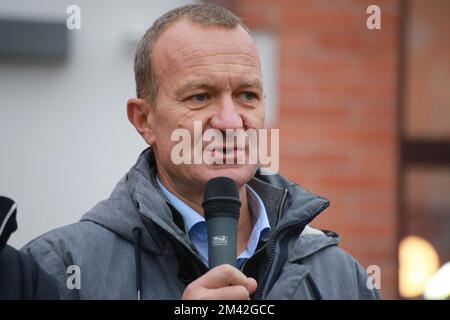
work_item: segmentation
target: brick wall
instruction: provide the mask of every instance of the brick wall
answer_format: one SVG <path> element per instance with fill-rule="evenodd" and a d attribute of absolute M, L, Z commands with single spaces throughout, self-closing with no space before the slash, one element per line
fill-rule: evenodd
<path fill-rule="evenodd" d="M 408 43 L 407 61 L 408 75 L 406 79 L 405 106 L 405 132 L 408 137 L 422 139 L 426 138 L 436 140 L 445 139 L 450 140 L 450 62 L 450 22 L 449 18 L 450 10 L 450 0 L 435 0 L 431 2 L 416 0 L 410 0 L 408 12 L 410 29 L 407 39 Z"/>
<path fill-rule="evenodd" d="M 408 17 L 410 31 L 407 35 L 407 76 L 405 85 L 404 130 L 407 138 L 431 142 L 447 142 L 450 147 L 450 42 L 443 39 L 450 39 L 450 0 L 434 0 L 430 2 L 418 0 L 409 0 Z M 403 230 L 408 235 L 421 236 L 432 244 L 439 256 L 441 265 L 450 260 L 450 162 L 446 164 L 408 165 L 405 171 L 405 206 Z M 442 152 L 437 157 L 442 158 Z"/>
<path fill-rule="evenodd" d="M 398 1 L 361 1 L 235 0 L 224 3 L 244 19 L 250 28 L 256 30 L 269 30 L 277 34 L 279 43 L 279 122 L 273 126 L 280 129 L 280 172 L 309 190 L 327 197 L 331 202 L 331 207 L 315 221 L 315 226 L 336 231 L 342 236 L 341 246 L 348 251 L 366 267 L 373 264 L 380 266 L 382 274 L 382 294 L 387 298 L 397 298 L 397 281 L 396 266 L 397 262 L 396 167 L 397 156 L 396 135 L 397 63 L 398 41 Z M 380 5 L 382 16 L 382 29 L 371 31 L 366 28 L 366 8 L 371 4 Z"/>

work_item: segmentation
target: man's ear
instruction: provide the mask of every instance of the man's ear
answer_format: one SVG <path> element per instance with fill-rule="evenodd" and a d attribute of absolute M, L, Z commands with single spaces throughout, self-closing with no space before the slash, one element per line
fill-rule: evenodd
<path fill-rule="evenodd" d="M 155 141 L 155 137 L 153 127 L 153 110 L 146 100 L 142 99 L 134 98 L 130 98 L 127 102 L 127 114 L 129 120 L 139 133 L 149 145 L 153 145 Z"/>

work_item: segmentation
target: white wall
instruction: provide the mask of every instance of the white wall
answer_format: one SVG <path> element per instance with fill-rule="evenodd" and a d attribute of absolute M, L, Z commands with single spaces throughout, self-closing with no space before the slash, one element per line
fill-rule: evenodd
<path fill-rule="evenodd" d="M 66 8 L 74 3 L 81 8 L 81 30 L 69 30 L 69 55 L 65 62 L 57 64 L 18 61 L 14 63 L 0 59 L 0 195 L 9 196 L 17 202 L 19 229 L 12 235 L 9 244 L 18 248 L 35 237 L 54 228 L 78 221 L 81 216 L 98 202 L 108 196 L 117 182 L 135 162 L 138 155 L 146 146 L 128 121 L 126 115 L 126 100 L 135 95 L 133 67 L 133 55 L 137 41 L 156 18 L 173 7 L 194 1 L 176 0 L 154 1 L 119 1 L 103 0 L 89 1 L 1 0 L 0 5 L 0 16 L 30 18 L 34 20 L 66 20 Z M 276 39 L 270 33 L 256 32 L 254 36 L 261 54 L 268 123 L 275 119 L 277 54 Z"/>
<path fill-rule="evenodd" d="M 134 163 L 139 154 L 146 146 L 128 121 L 126 115 L 126 100 L 135 95 L 133 67 L 134 41 L 139 38 L 157 17 L 174 7 L 189 2 L 182 0 L 148 1 L 73 1 L 47 1 L 1 0 L 0 5 L 0 17 L 26 17 L 35 20 L 66 20 L 66 7 L 74 3 L 81 8 L 81 30 L 69 30 L 70 45 L 69 55 L 64 64 L 54 64 L 19 61 L 15 63 L 0 61 L 0 195 L 9 196 L 18 203 L 18 228 L 8 243 L 18 248 L 33 238 L 53 228 L 75 222 L 98 201 L 107 197 L 116 183 Z"/>

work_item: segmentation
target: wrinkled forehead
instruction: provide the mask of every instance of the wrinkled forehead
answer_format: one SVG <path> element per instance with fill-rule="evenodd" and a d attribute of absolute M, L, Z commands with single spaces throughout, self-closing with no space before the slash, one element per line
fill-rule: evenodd
<path fill-rule="evenodd" d="M 155 44 L 152 55 L 152 61 L 157 75 L 160 74 L 175 73 L 182 70 L 214 64 L 218 66 L 245 67 L 251 68 L 255 72 L 260 72 L 260 61 L 258 52 L 254 41 L 245 29 L 241 26 L 231 29 L 213 26 L 201 26 L 187 20 L 181 20 L 170 27 L 164 32 Z"/>

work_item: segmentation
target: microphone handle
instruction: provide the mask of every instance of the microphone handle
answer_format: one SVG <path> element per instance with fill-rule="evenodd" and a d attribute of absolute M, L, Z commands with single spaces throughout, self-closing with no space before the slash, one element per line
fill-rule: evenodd
<path fill-rule="evenodd" d="M 238 219 L 231 217 L 218 216 L 220 217 L 213 217 L 206 220 L 208 239 L 208 252 L 209 268 L 211 269 L 219 265 L 225 264 L 229 264 L 236 267 L 237 236 L 237 229 Z"/>

